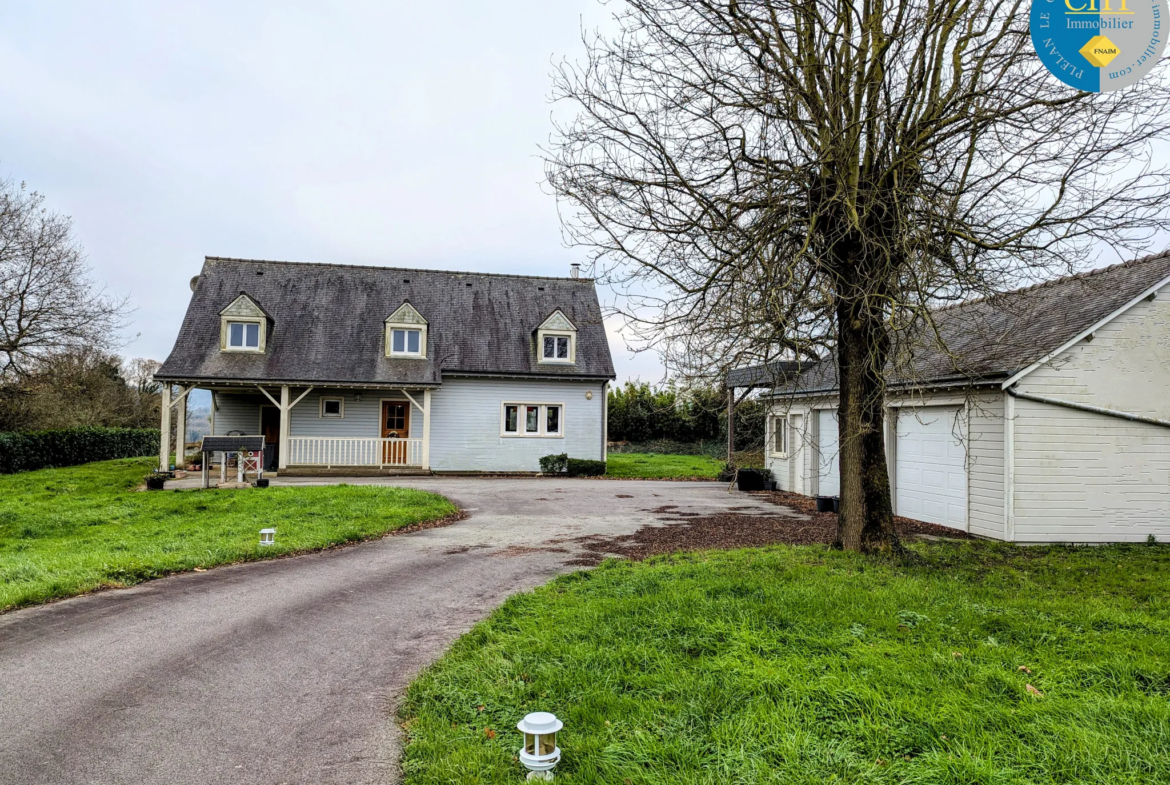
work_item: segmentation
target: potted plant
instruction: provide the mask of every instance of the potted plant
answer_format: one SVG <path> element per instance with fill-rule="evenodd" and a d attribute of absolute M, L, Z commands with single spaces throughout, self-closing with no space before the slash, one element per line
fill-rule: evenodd
<path fill-rule="evenodd" d="M 157 472 L 146 476 L 145 482 L 147 490 L 163 490 L 165 486 L 165 482 L 167 478 L 166 474 L 158 473 Z"/>
<path fill-rule="evenodd" d="M 736 482 L 739 491 L 761 491 L 765 489 L 765 482 L 771 479 L 771 473 L 768 469 L 742 468 L 738 470 Z"/>

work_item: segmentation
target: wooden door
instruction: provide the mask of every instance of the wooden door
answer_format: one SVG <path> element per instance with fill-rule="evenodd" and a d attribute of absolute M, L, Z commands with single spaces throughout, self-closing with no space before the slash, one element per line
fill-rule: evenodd
<path fill-rule="evenodd" d="M 276 407 L 264 406 L 261 409 L 261 429 L 265 442 L 265 462 L 264 467 L 266 471 L 272 471 L 276 469 L 279 459 L 280 412 Z"/>
<path fill-rule="evenodd" d="M 384 401 L 382 407 L 382 438 L 387 439 L 397 438 L 405 440 L 409 435 L 410 404 L 406 402 Z M 384 464 L 405 465 L 407 461 L 407 452 L 408 446 L 405 441 L 397 442 L 384 442 L 382 459 Z"/>

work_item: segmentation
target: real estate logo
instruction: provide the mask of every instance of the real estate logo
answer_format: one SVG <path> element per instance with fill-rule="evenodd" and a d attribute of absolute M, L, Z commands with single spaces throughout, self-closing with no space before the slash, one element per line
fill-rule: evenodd
<path fill-rule="evenodd" d="M 1064 83 L 1081 90 L 1095 92 L 1117 90 L 1133 84 L 1149 72 L 1159 60 L 1166 43 L 1167 0 L 1034 0 L 1031 9 L 1030 26 L 1033 43 L 1043 64 Z"/>

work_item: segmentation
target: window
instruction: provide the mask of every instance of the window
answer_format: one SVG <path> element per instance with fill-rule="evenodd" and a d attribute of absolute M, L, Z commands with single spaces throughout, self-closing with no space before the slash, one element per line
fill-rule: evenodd
<path fill-rule="evenodd" d="M 773 454 L 778 455 L 786 455 L 788 451 L 788 427 L 786 417 L 773 417 Z"/>
<path fill-rule="evenodd" d="M 392 328 L 391 355 L 400 355 L 421 356 L 421 329 L 402 329 Z"/>
<path fill-rule="evenodd" d="M 320 418 L 344 418 L 344 402 L 342 398 L 320 398 Z"/>
<path fill-rule="evenodd" d="M 234 349 L 259 351 L 260 345 L 260 324 L 253 322 L 240 322 L 230 321 L 228 325 L 228 347 Z"/>
<path fill-rule="evenodd" d="M 540 331 L 540 361 L 544 363 L 573 363 L 575 351 L 573 336 L 569 334 L 553 334 Z"/>
<path fill-rule="evenodd" d="M 504 403 L 503 407 L 501 435 L 519 437 L 546 437 L 557 438 L 563 436 L 563 404 L 538 404 Z"/>
<path fill-rule="evenodd" d="M 548 361 L 569 362 L 570 358 L 570 336 L 554 335 L 545 335 L 543 339 L 542 359 Z"/>

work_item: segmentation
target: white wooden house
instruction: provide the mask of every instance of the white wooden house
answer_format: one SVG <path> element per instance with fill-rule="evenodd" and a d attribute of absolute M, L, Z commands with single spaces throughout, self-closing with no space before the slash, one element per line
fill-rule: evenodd
<path fill-rule="evenodd" d="M 247 260 L 209 257 L 191 286 L 193 293 L 173 351 L 154 378 L 165 383 L 162 433 L 168 435 L 171 415 L 182 417 L 185 407 L 174 405 L 193 388 L 212 391 L 212 434 L 265 435 L 270 468 L 284 474 L 458 472 L 537 472 L 543 455 L 565 453 L 576 458 L 605 459 L 605 392 L 615 373 L 592 280 Z M 166 466 L 171 447 L 164 438 L 159 462 Z"/>
<path fill-rule="evenodd" d="M 1062 542 L 1096 543 L 1170 540 L 1170 254 L 1161 254 L 938 311 L 936 317 L 948 350 L 919 345 L 911 362 L 913 380 L 895 378 L 887 396 L 886 441 L 895 511 L 898 515 L 945 525 L 986 537 L 1025 543 Z M 831 360 L 793 371 L 788 365 L 734 371 L 728 386 L 768 383 L 772 412 L 768 426 L 766 460 L 781 488 L 808 495 L 837 495 L 839 483 L 836 375 Z"/>

